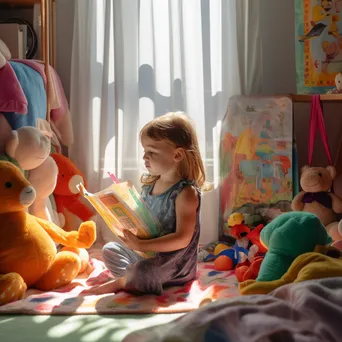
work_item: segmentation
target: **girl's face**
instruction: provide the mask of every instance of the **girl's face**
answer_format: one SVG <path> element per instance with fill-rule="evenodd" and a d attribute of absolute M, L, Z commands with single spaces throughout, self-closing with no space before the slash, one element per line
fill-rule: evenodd
<path fill-rule="evenodd" d="M 145 162 L 145 166 L 151 175 L 156 176 L 160 176 L 167 173 L 174 172 L 177 170 L 178 165 L 182 158 L 181 159 L 180 153 L 177 148 L 165 141 L 157 141 L 150 138 L 146 136 L 142 136 L 141 141 L 142 145 L 144 149 L 144 154 L 143 158 Z"/>

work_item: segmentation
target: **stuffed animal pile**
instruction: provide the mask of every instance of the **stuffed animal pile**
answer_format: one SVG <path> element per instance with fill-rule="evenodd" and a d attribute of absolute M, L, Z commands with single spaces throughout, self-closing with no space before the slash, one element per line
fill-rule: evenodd
<path fill-rule="evenodd" d="M 268 249 L 265 257 L 261 264 L 258 276 L 255 280 L 247 280 L 239 284 L 240 292 L 245 295 L 258 294 L 266 294 L 280 286 L 295 282 L 301 282 L 307 280 L 342 276 L 342 252 L 329 244 L 333 241 L 316 215 L 305 212 L 290 212 L 279 216 L 266 226 L 261 232 L 261 241 Z"/>
<path fill-rule="evenodd" d="M 251 230 L 245 223 L 245 219 L 243 213 L 235 212 L 230 215 L 228 219 L 228 225 L 231 229 L 231 236 L 235 239 L 235 243 L 232 247 L 221 243 L 220 242 L 211 253 L 204 253 L 206 254 L 203 258 L 204 262 L 214 260 L 215 269 L 219 271 L 225 271 L 234 270 L 238 281 L 244 281 L 248 279 L 256 279 L 262 261 L 267 250 L 260 242 L 260 233 L 264 226 L 261 224 Z"/>
<path fill-rule="evenodd" d="M 41 129 L 25 126 L 13 131 L 5 117 L 0 112 L 0 305 L 8 303 L 23 298 L 27 288 L 33 287 L 42 290 L 49 290 L 58 288 L 70 282 L 88 267 L 89 256 L 86 249 L 92 246 L 96 238 L 95 223 L 89 220 L 90 216 L 89 211 L 83 217 L 87 217 L 71 232 L 67 232 L 60 227 L 60 218 L 55 207 L 55 201 L 53 195 L 59 180 L 65 173 L 51 156 L 51 141 L 54 135 L 49 124 Z M 10 53 L 4 42 L 0 39 L 0 75 L 6 75 L 10 69 L 8 61 L 11 57 Z M 7 93 L 15 92 L 15 85 L 0 83 L 0 93 L 5 86 Z M 77 202 L 77 196 L 72 199 Z"/>

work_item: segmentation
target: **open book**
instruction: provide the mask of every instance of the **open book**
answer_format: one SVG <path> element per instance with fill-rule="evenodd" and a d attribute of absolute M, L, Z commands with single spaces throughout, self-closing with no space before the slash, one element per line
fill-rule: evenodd
<path fill-rule="evenodd" d="M 123 182 L 121 183 L 113 184 L 107 188 L 99 192 L 93 194 L 88 192 L 84 187 L 82 183 L 78 185 L 80 192 L 92 205 L 98 213 L 104 220 L 113 233 L 120 238 L 123 230 L 128 230 L 138 237 L 144 239 L 159 237 L 160 226 L 159 222 L 151 213 L 133 185 L 128 182 Z M 151 254 L 149 253 L 143 256 L 151 256 Z"/>

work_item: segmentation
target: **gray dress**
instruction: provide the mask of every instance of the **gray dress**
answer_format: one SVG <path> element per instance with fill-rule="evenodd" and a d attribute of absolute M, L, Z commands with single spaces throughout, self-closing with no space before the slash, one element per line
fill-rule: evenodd
<path fill-rule="evenodd" d="M 115 277 L 125 276 L 127 280 L 125 290 L 135 292 L 161 294 L 165 286 L 182 285 L 196 278 L 197 269 L 197 258 L 200 229 L 199 210 L 200 212 L 200 203 L 197 209 L 196 224 L 193 236 L 188 246 L 182 249 L 176 251 L 170 252 L 157 253 L 155 257 L 147 259 L 143 258 L 130 249 L 115 242 L 111 242 L 105 245 L 103 249 L 103 258 L 105 264 Z M 170 188 L 165 192 L 159 195 L 150 195 L 154 186 L 144 186 L 142 192 L 142 197 L 153 214 L 159 221 L 161 225 L 161 229 L 160 236 L 176 232 L 176 220 L 175 203 L 177 195 L 187 186 L 191 186 L 193 183 L 185 180 L 181 180 Z M 198 192 L 199 200 L 200 201 L 200 192 Z"/>

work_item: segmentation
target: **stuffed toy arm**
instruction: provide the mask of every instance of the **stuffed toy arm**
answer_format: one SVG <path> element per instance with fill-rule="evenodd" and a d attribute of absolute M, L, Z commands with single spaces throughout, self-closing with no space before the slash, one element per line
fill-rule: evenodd
<path fill-rule="evenodd" d="M 61 196 L 55 195 L 55 199 L 58 211 L 59 212 L 63 213 L 63 209 L 65 208 L 66 209 L 73 214 L 78 217 L 83 221 L 86 221 L 90 219 L 94 215 L 93 211 L 84 204 L 81 201 L 78 197 L 72 196 Z"/>
<path fill-rule="evenodd" d="M 342 199 L 334 194 L 333 193 L 329 193 L 330 198 L 331 196 L 332 202 L 332 210 L 336 213 L 342 213 Z"/>
<path fill-rule="evenodd" d="M 66 209 L 70 210 L 69 211 L 78 217 L 83 221 L 86 221 L 90 219 L 94 215 L 93 211 L 84 204 L 79 200 L 77 201 L 76 201 Z"/>
<path fill-rule="evenodd" d="M 291 205 L 291 209 L 294 211 L 302 211 L 304 208 L 303 198 L 306 192 L 302 191 L 296 195 L 293 199 Z"/>
<path fill-rule="evenodd" d="M 51 222 L 46 221 L 42 219 L 36 218 L 37 221 L 41 226 L 47 233 L 55 243 L 62 244 L 67 247 L 90 248 L 94 242 L 96 238 L 96 230 L 95 223 L 92 221 L 83 222 L 77 231 L 66 232 L 61 228 Z"/>

